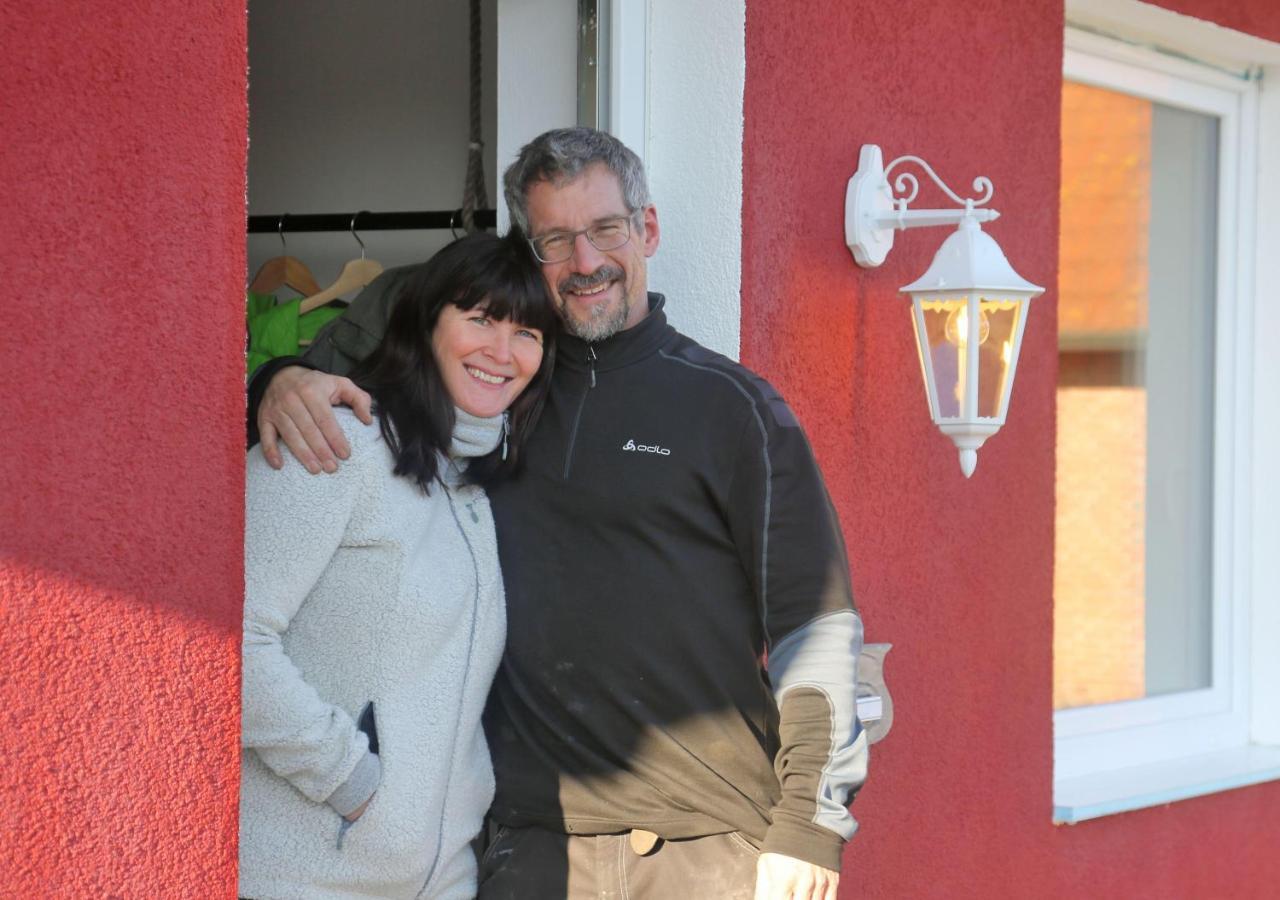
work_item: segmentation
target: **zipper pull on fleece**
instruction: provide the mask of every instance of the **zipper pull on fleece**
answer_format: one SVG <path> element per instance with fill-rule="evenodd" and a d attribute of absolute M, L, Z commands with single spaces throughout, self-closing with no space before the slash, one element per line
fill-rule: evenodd
<path fill-rule="evenodd" d="M 597 358 L 593 345 L 588 345 L 589 359 L 590 387 L 594 388 L 596 385 L 595 363 Z"/>

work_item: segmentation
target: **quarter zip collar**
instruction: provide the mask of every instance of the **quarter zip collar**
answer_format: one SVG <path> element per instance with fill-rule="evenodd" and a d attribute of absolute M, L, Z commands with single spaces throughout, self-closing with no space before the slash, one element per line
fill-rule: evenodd
<path fill-rule="evenodd" d="M 590 343 L 562 332 L 557 341 L 557 364 L 574 371 L 585 371 L 589 369 L 599 372 L 620 368 L 651 356 L 676 333 L 668 324 L 663 309 L 665 298 L 660 294 L 651 292 L 647 295 L 649 312 L 641 322 L 602 341 Z"/>

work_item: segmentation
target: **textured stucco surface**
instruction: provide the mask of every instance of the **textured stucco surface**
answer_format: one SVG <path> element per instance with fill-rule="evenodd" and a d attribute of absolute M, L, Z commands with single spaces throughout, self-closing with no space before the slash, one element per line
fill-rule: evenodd
<path fill-rule="evenodd" d="M 1272 41 L 1280 42 L 1280 4 L 1273 0 L 1147 0 L 1153 5 L 1186 15 L 1213 22 L 1219 25 Z"/>
<path fill-rule="evenodd" d="M 989 0 L 962 5 L 913 0 L 882 6 L 817 0 L 798 15 L 793 3 L 753 0 L 747 7 L 744 157 L 742 359 L 778 385 L 809 430 L 842 520 L 869 640 L 895 642 L 887 667 L 899 715 L 892 736 L 873 750 L 871 778 L 853 810 L 865 825 L 846 852 L 842 897 L 1265 897 L 1280 883 L 1280 784 L 1265 785 L 1065 827 L 1052 826 L 1052 663 L 1053 461 L 1062 4 L 1057 0 Z M 898 234 L 894 252 L 880 269 L 859 269 L 843 244 L 843 197 L 862 143 L 880 143 L 887 157 L 920 154 L 958 191 L 980 173 L 994 179 L 1001 220 L 988 226 L 1022 276 L 1050 288 L 1031 311 L 1007 426 L 980 451 L 976 474 L 965 482 L 951 445 L 929 422 L 905 299 L 896 290 L 924 270 L 946 232 L 936 228 Z M 1280 5 L 1181 1 L 1161 4 L 1272 36 L 1280 26 Z M 919 206 L 946 202 L 926 183 Z"/>
<path fill-rule="evenodd" d="M 0 247 L 7 283 L 0 348 L 5 387 L 0 404 L 0 688 L 0 895 L 33 897 L 232 897 L 235 887 L 243 478 L 242 418 L 245 137 L 245 37 L 243 4 L 94 0 L 75 4 L 5 2 L 0 17 L 0 123 Z"/>

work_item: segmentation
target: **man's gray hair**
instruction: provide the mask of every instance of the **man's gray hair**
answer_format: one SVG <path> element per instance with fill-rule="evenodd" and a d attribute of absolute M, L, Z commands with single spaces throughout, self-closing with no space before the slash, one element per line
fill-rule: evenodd
<path fill-rule="evenodd" d="M 573 127 L 544 132 L 522 148 L 515 161 L 506 169 L 503 179 L 505 197 L 513 223 L 528 234 L 527 192 L 536 183 L 545 181 L 554 185 L 575 179 L 593 164 L 602 164 L 617 178 L 629 213 L 649 205 L 650 200 L 644 168 L 638 156 L 615 137 L 605 132 L 585 127 Z"/>

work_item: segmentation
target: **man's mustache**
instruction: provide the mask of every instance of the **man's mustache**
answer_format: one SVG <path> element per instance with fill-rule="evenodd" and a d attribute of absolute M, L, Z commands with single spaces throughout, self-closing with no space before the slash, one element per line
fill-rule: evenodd
<path fill-rule="evenodd" d="M 559 292 L 589 289 L 609 281 L 623 279 L 624 273 L 620 267 L 606 265 L 589 274 L 573 273 L 561 280 L 557 285 Z"/>

